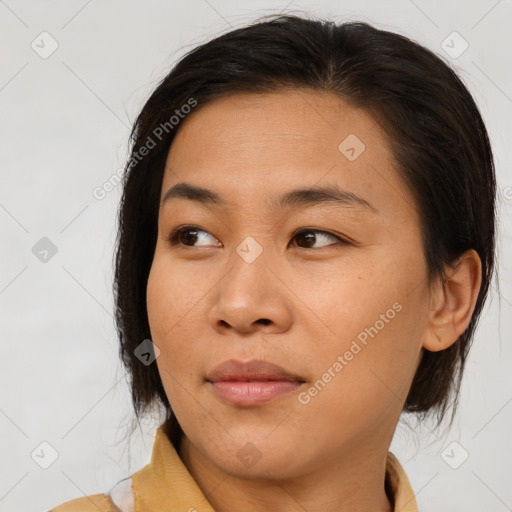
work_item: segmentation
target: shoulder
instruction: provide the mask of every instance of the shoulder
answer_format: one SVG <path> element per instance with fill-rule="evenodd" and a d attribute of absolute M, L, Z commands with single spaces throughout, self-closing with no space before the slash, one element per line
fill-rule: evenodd
<path fill-rule="evenodd" d="M 51 509 L 49 512 L 134 512 L 134 494 L 132 484 L 132 478 L 128 477 L 115 485 L 108 494 L 99 494 L 87 496 L 69 501 Z"/>
<path fill-rule="evenodd" d="M 117 512 L 119 509 L 115 506 L 110 497 L 104 494 L 97 494 L 74 499 L 51 509 L 49 512 Z"/>

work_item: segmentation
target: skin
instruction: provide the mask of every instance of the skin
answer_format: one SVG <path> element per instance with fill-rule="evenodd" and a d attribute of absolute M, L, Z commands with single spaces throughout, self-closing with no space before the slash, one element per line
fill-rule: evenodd
<path fill-rule="evenodd" d="M 157 364 L 166 393 L 185 434 L 179 449 L 182 459 L 217 512 L 246 511 L 392 511 L 384 489 L 386 455 L 423 349 L 441 350 L 450 346 L 469 323 L 481 281 L 480 261 L 473 250 L 463 255 L 457 268 L 448 268 L 446 282 L 428 283 L 418 215 L 412 197 L 397 174 L 386 135 L 370 115 L 334 95 L 302 90 L 259 95 L 233 95 L 199 107 L 183 121 L 170 150 L 163 179 L 162 196 L 174 184 L 185 182 L 215 190 L 229 203 L 224 209 L 178 197 L 160 206 L 157 243 L 147 288 L 147 305 L 152 339 L 161 351 Z M 220 401 L 204 378 L 209 371 L 227 359 L 271 361 L 301 376 L 305 382 L 299 391 L 255 407 L 239 407 Z M 335 184 L 365 199 L 375 211 L 353 204 L 326 204 L 272 212 L 266 201 L 293 188 Z M 324 375 L 364 329 L 374 325 L 396 303 L 402 308 L 306 405 L 297 398 Z M 337 147 L 351 133 L 365 143 L 365 150 L 352 162 Z M 250 264 L 235 251 L 248 235 L 258 243 L 263 252 Z M 194 224 L 197 238 L 180 238 L 184 243 L 173 247 L 166 238 L 178 225 Z M 249 468 L 236 455 L 249 442 L 262 458 Z M 307 228 L 312 241 L 292 235 L 299 228 Z M 329 233 L 348 239 L 346 244 L 332 237 Z"/>

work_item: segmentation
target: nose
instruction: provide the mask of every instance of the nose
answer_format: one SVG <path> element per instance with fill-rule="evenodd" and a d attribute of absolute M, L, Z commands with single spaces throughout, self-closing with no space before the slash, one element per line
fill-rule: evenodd
<path fill-rule="evenodd" d="M 283 332 L 289 329 L 292 321 L 292 301 L 290 297 L 290 290 L 283 283 L 279 275 L 279 264 L 274 261 L 270 261 L 264 250 L 255 260 L 244 258 L 235 252 L 232 259 L 232 265 L 229 271 L 216 288 L 213 304 L 210 313 L 210 322 L 214 329 L 223 334 L 232 331 L 245 335 L 258 331 L 264 334 L 275 334 Z"/>

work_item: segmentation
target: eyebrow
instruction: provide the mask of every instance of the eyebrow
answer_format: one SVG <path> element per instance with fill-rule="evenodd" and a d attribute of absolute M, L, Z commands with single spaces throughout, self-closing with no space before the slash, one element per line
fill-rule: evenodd
<path fill-rule="evenodd" d="M 377 209 L 366 200 L 352 192 L 345 190 L 334 184 L 324 185 L 325 186 L 294 189 L 285 193 L 280 196 L 271 198 L 266 202 L 272 211 L 276 211 L 288 209 L 292 210 L 304 207 L 309 207 L 326 204 L 332 204 L 344 206 L 357 206 L 374 213 L 377 213 Z M 228 207 L 227 201 L 215 191 L 203 187 L 190 184 L 191 183 L 181 182 L 171 187 L 165 194 L 162 200 L 162 206 L 168 203 L 173 199 L 185 199 L 212 206 L 213 207 Z"/>

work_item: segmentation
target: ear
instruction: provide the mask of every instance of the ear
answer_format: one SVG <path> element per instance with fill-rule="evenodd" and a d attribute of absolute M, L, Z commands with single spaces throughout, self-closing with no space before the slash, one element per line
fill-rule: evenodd
<path fill-rule="evenodd" d="M 445 270 L 446 276 L 438 281 L 431 292 L 431 296 L 428 328 L 424 336 L 423 347 L 427 350 L 434 352 L 443 350 L 451 346 L 466 329 L 471 319 L 480 289 L 482 278 L 481 261 L 476 251 L 472 249 L 464 253 L 453 266 L 449 266 Z"/>

